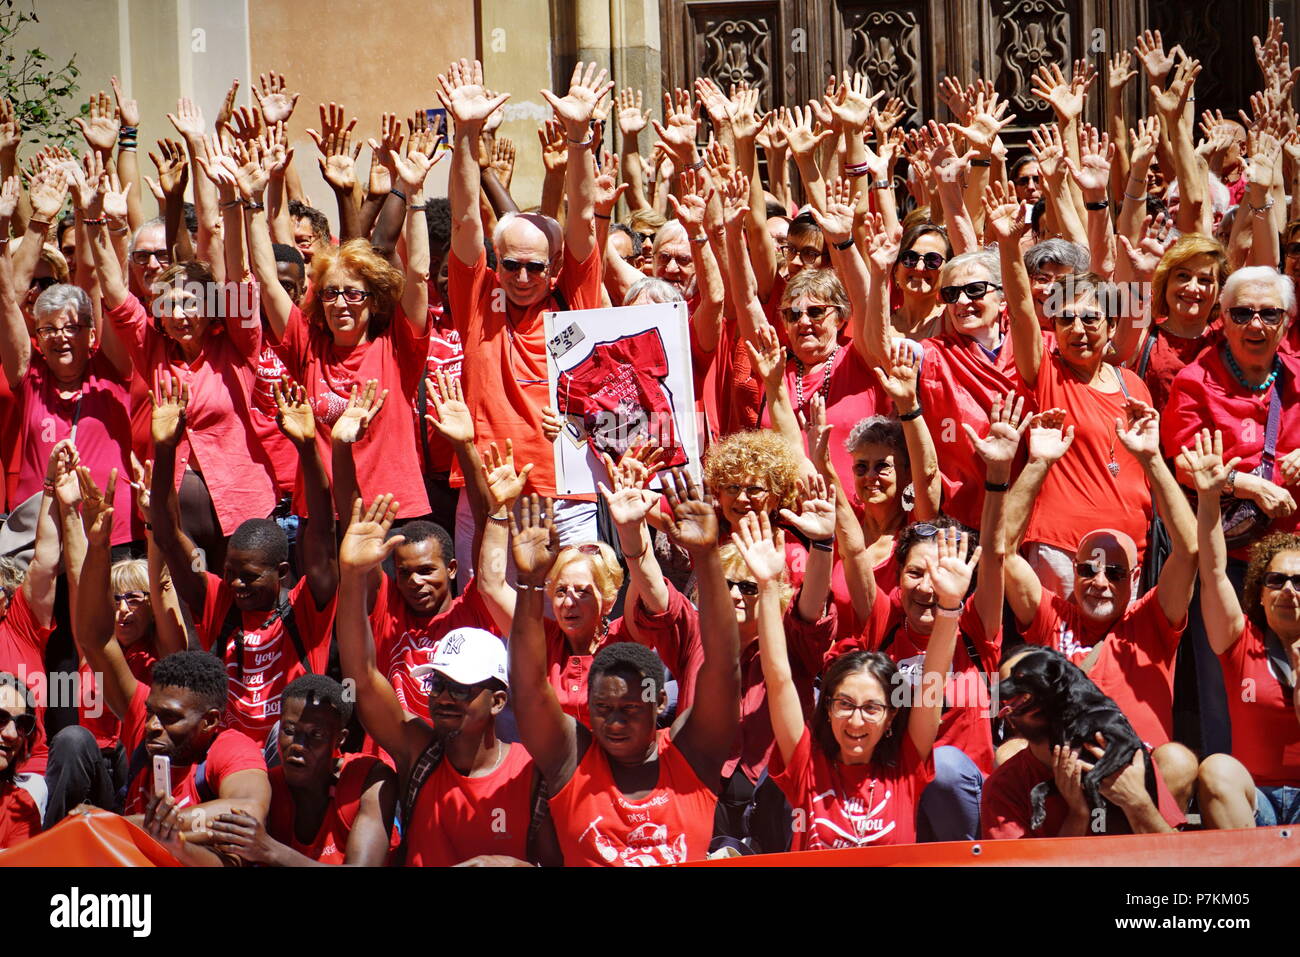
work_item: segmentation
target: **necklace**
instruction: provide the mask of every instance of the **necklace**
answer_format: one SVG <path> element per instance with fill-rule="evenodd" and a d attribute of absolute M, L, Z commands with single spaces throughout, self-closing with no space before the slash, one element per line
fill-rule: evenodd
<path fill-rule="evenodd" d="M 804 398 L 803 380 L 805 375 L 805 367 L 801 360 L 795 357 L 796 374 L 795 385 L 796 400 L 795 405 L 795 412 L 803 412 Z M 839 350 L 838 343 L 833 348 L 830 355 L 824 364 L 825 369 L 822 382 L 818 390 L 825 404 L 830 389 L 831 379 L 831 372 L 835 358 Z"/>
<path fill-rule="evenodd" d="M 1231 353 L 1230 349 L 1226 345 L 1221 348 L 1221 354 L 1230 372 L 1238 384 L 1249 391 L 1262 394 L 1272 386 L 1278 374 L 1280 367 L 1280 361 L 1275 355 L 1270 373 L 1263 383 L 1256 385 L 1251 385 L 1246 379 L 1243 371 Z"/>
<path fill-rule="evenodd" d="M 868 794 L 864 805 L 857 796 L 850 796 L 843 782 L 842 772 L 837 763 L 835 767 L 835 788 L 836 796 L 845 817 L 851 822 L 856 836 L 860 839 L 866 836 L 873 818 L 874 808 L 874 792 L 878 779 L 873 776 L 868 785 Z M 860 805 L 860 812 L 855 814 L 853 810 L 854 805 Z"/>

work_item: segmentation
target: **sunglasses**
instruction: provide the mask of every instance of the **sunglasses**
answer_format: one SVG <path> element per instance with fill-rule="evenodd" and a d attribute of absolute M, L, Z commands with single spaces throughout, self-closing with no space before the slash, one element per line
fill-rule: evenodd
<path fill-rule="evenodd" d="M 787 244 L 780 247 L 781 252 L 787 261 L 799 260 L 804 266 L 812 266 L 818 264 L 822 257 L 822 251 L 813 247 L 798 248 Z"/>
<path fill-rule="evenodd" d="M 166 266 L 170 264 L 172 260 L 171 254 L 165 250 L 136 250 L 131 255 L 132 262 L 141 266 L 147 265 L 151 259 L 156 259 L 161 266 Z"/>
<path fill-rule="evenodd" d="M 440 696 L 445 693 L 454 701 L 462 704 L 473 700 L 484 690 L 485 685 L 481 683 L 470 685 L 465 685 L 451 680 L 441 675 L 435 673 L 430 675 L 426 682 L 428 694 L 431 698 Z"/>
<path fill-rule="evenodd" d="M 359 289 L 340 289 L 333 287 L 329 287 L 320 291 L 319 296 L 322 303 L 333 303 L 341 296 L 346 303 L 353 305 L 361 304 L 373 295 L 370 291 Z"/>
<path fill-rule="evenodd" d="M 899 254 L 898 263 L 907 268 L 917 268 L 919 264 L 923 263 L 926 270 L 939 270 L 946 261 L 943 255 L 935 252 L 927 253 L 923 255 L 913 250 L 909 250 Z"/>
<path fill-rule="evenodd" d="M 1100 567 L 1097 563 L 1089 562 L 1081 562 L 1076 564 L 1076 574 L 1083 579 L 1093 579 L 1104 569 L 1105 578 L 1111 583 L 1119 583 L 1127 577 L 1128 571 L 1120 565 L 1114 564 L 1107 564 Z"/>
<path fill-rule="evenodd" d="M 786 321 L 792 324 L 797 323 L 805 314 L 811 321 L 818 321 L 829 312 L 838 308 L 830 305 L 813 305 L 804 310 L 789 308 L 784 310 Z"/>
<path fill-rule="evenodd" d="M 982 281 L 977 281 L 960 286 L 945 286 L 940 289 L 940 296 L 943 302 L 951 304 L 957 302 L 964 292 L 969 301 L 975 302 L 980 300 L 991 291 L 1003 289 L 1001 285 L 992 282 Z"/>
<path fill-rule="evenodd" d="M 1264 587 L 1273 590 L 1279 590 L 1285 587 L 1289 583 L 1294 591 L 1300 592 L 1300 574 L 1293 575 L 1289 575 L 1279 572 L 1269 572 L 1264 574 L 1262 580 Z"/>
<path fill-rule="evenodd" d="M 0 731 L 4 730 L 12 722 L 20 735 L 24 737 L 30 737 L 35 730 L 36 722 L 35 714 L 27 712 L 18 715 L 14 715 L 0 708 Z"/>
<path fill-rule="evenodd" d="M 754 597 L 758 595 L 759 585 L 755 582 L 744 580 L 733 580 L 727 579 L 728 589 L 737 588 L 744 597 Z"/>
<path fill-rule="evenodd" d="M 1242 306 L 1236 306 L 1227 310 L 1230 318 L 1234 324 L 1244 326 L 1251 322 L 1254 317 L 1258 316 L 1265 325 L 1272 326 L 1280 325 L 1286 315 L 1286 310 L 1279 308 L 1271 307 L 1258 309 Z"/>
<path fill-rule="evenodd" d="M 1020 186 L 1026 186 L 1033 182 L 1041 182 L 1041 175 L 1022 175 L 1015 178 L 1015 183 Z"/>
<path fill-rule="evenodd" d="M 1300 256 L 1300 243 L 1290 243 L 1286 245 L 1284 252 L 1286 256 Z"/>
<path fill-rule="evenodd" d="M 58 283 L 58 279 L 52 276 L 34 277 L 30 282 L 29 289 L 39 289 L 43 291 Z"/>
<path fill-rule="evenodd" d="M 1098 313 L 1080 313 L 1063 312 L 1053 318 L 1057 325 L 1067 329 L 1073 327 L 1077 320 L 1087 330 L 1092 331 L 1098 329 L 1105 321 L 1105 316 Z"/>
<path fill-rule="evenodd" d="M 529 261 L 523 262 L 512 259 L 501 259 L 498 264 L 501 271 L 509 273 L 517 273 L 521 270 L 526 270 L 529 275 L 536 276 L 545 272 L 548 267 L 548 263 L 541 261 Z"/>

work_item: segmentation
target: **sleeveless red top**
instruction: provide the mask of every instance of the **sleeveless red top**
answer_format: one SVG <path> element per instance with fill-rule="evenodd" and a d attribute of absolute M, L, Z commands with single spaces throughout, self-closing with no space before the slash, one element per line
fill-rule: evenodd
<path fill-rule="evenodd" d="M 304 844 L 297 839 L 295 828 L 295 806 L 281 765 L 268 771 L 272 792 L 272 796 L 267 823 L 267 833 L 276 840 L 309 858 L 321 863 L 340 866 L 345 863 L 349 834 L 355 822 L 368 777 L 379 760 L 376 756 L 358 755 L 347 757 L 332 791 L 330 803 L 317 833 L 310 843 Z M 396 831 L 390 837 L 390 852 L 396 843 Z"/>
<path fill-rule="evenodd" d="M 717 793 L 700 781 L 690 764 L 671 739 L 669 729 L 658 731 L 659 780 L 651 793 L 639 801 L 630 801 L 618 791 L 605 751 L 593 740 L 571 779 L 549 802 L 565 866 L 649 866 L 705 859 L 713 830 Z"/>

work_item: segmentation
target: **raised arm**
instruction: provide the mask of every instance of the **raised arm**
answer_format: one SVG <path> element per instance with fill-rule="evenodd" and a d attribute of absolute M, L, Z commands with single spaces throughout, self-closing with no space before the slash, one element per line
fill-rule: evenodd
<path fill-rule="evenodd" d="M 1091 253 L 1090 271 L 1103 278 L 1109 279 L 1115 271 L 1114 237 L 1107 194 L 1111 168 L 1115 153 L 1115 146 L 1104 133 L 1099 136 L 1096 128 L 1088 124 L 1080 138 L 1080 160 L 1077 164 L 1067 156 L 1065 162 L 1072 179 L 1081 192 L 1084 203 L 1088 244 Z"/>
<path fill-rule="evenodd" d="M 430 254 L 426 216 L 427 197 L 425 184 L 430 171 L 446 154 L 435 154 L 433 142 L 416 144 L 405 156 L 395 155 L 394 159 L 402 193 L 406 196 L 405 246 L 405 279 L 401 301 L 402 312 L 418 336 L 423 334 L 428 320 L 428 284 L 430 268 Z"/>
<path fill-rule="evenodd" d="M 215 189 L 209 180 L 200 174 L 198 158 L 203 155 L 203 137 L 207 131 L 201 109 L 188 98 L 180 98 L 175 114 L 167 114 L 167 118 L 183 138 L 189 157 L 190 175 L 194 188 L 194 202 L 198 223 L 197 253 L 200 259 L 212 262 L 211 245 L 220 220 Z"/>
<path fill-rule="evenodd" d="M 516 472 L 512 440 L 506 438 L 504 454 L 491 442 L 482 458 L 471 444 L 464 450 L 468 453 L 461 461 L 466 473 L 466 487 L 481 486 L 483 508 L 471 507 L 475 514 L 476 548 L 475 574 L 478 590 L 494 620 L 503 633 L 509 633 L 516 606 L 516 592 L 506 577 L 510 514 L 527 484 L 533 464 L 529 462 Z"/>
<path fill-rule="evenodd" d="M 575 65 L 567 95 L 561 98 L 548 90 L 540 91 L 565 127 L 568 143 L 568 163 L 566 173 L 567 217 L 565 221 L 565 241 L 568 254 L 579 262 L 585 261 L 595 248 L 594 185 L 595 172 L 590 147 L 593 137 L 591 122 L 593 110 L 614 86 L 613 81 L 605 81 L 607 71 L 593 62 L 585 65 L 580 61 Z"/>
<path fill-rule="evenodd" d="M 800 479 L 797 488 L 801 511 L 797 514 L 787 508 L 780 511 L 781 517 L 789 526 L 795 528 L 808 540 L 810 547 L 796 606 L 798 617 L 805 622 L 814 623 L 825 617 L 834 561 L 833 554 L 836 525 L 836 508 L 831 489 L 821 475 L 815 474 Z"/>
<path fill-rule="evenodd" d="M 317 608 L 325 608 L 338 589 L 338 570 L 336 565 L 334 515 L 329 480 L 316 438 L 316 422 L 305 388 L 286 379 L 275 385 L 274 392 L 278 411 L 277 420 L 280 429 L 297 449 L 300 473 L 305 491 L 307 508 L 310 516 L 303 547 L 304 571 Z"/>
<path fill-rule="evenodd" d="M 0 251 L 0 362 L 3 366 L 6 381 L 11 391 L 16 390 L 30 368 L 31 348 L 31 338 L 18 302 L 18 294 L 14 286 L 12 258 L 6 247 Z M 16 205 L 18 190 L 18 177 L 11 177 L 5 182 L 0 194 L 0 214 L 7 208 L 11 213 Z M 0 215 L 0 220 L 7 218 Z"/>
<path fill-rule="evenodd" d="M 978 563 L 979 579 L 974 598 L 986 635 L 995 635 L 1001 628 L 1004 594 L 1004 567 L 1007 556 L 1011 550 L 1005 535 L 1005 507 L 1011 475 L 1011 467 L 1022 435 L 1029 426 L 1031 418 L 1024 410 L 1025 398 L 1009 392 L 1005 398 L 996 399 L 990 412 L 990 433 L 981 440 L 969 425 L 963 423 L 963 428 L 985 466 L 986 486 L 979 527 L 983 554 Z"/>
<path fill-rule="evenodd" d="M 1227 548 L 1222 527 L 1220 501 L 1224 484 L 1239 460 L 1223 461 L 1222 432 L 1203 429 L 1196 435 L 1193 448 L 1183 447 L 1178 461 L 1191 477 L 1197 492 L 1197 527 L 1202 614 L 1210 647 L 1216 655 L 1224 653 L 1234 645 L 1244 630 L 1246 621 L 1236 590 L 1227 575 Z"/>
<path fill-rule="evenodd" d="M 854 347 L 869 366 L 874 367 L 889 363 L 896 339 L 891 320 L 890 291 L 892 287 L 891 273 L 898 256 L 900 234 L 896 235 L 887 229 L 883 219 L 878 213 L 865 218 L 867 229 L 865 251 L 869 274 L 868 298 L 865 310 L 853 314 L 852 334 Z"/>
<path fill-rule="evenodd" d="M 60 443 L 54 447 L 48 462 L 43 491 L 36 520 L 34 552 L 21 588 L 36 622 L 44 628 L 54 624 L 54 608 L 57 579 L 60 569 L 61 543 L 58 508 L 55 498 L 55 483 L 65 454 L 76 455 L 70 446 Z"/>
<path fill-rule="evenodd" d="M 1125 185 L 1128 181 L 1130 166 L 1129 154 L 1128 127 L 1126 122 L 1125 99 L 1127 86 L 1137 75 L 1137 71 L 1131 68 L 1132 56 L 1129 51 L 1121 49 L 1113 54 L 1107 64 L 1106 85 L 1106 114 L 1107 130 L 1111 141 L 1115 146 L 1114 174 L 1110 180 L 1109 198 L 1114 209 L 1118 210 L 1122 202 Z"/>
<path fill-rule="evenodd" d="M 353 503 L 360 494 L 357 481 L 352 446 L 364 437 L 369 427 L 382 408 L 390 390 L 378 390 L 378 380 L 371 379 L 361 385 L 354 384 L 346 407 L 330 430 L 334 511 L 340 521 L 346 521 L 351 515 Z"/>
<path fill-rule="evenodd" d="M 1032 295 L 1032 288 L 1019 248 L 1019 237 L 1023 230 L 1019 206 L 1009 185 L 1000 182 L 986 189 L 984 202 L 988 226 L 997 238 L 1005 300 L 1010 317 L 1011 332 L 1017 371 L 1028 388 L 1033 389 L 1036 384 L 1043 360 L 1043 343 Z"/>
<path fill-rule="evenodd" d="M 869 307 L 871 282 L 866 265 L 853 239 L 853 224 L 859 197 L 850 178 L 840 177 L 828 186 L 823 213 L 815 208 L 811 212 L 821 228 L 830 251 L 832 267 L 843 282 L 850 304 L 849 327 L 855 330 L 864 327 Z M 871 364 L 870 350 L 857 342 L 855 337 L 854 344 L 865 363 Z"/>
<path fill-rule="evenodd" d="M 1030 418 L 1028 461 L 1007 497 L 1004 533 L 1004 576 L 1005 597 L 1020 625 L 1024 626 L 1031 622 L 1041 601 L 1042 583 L 1027 561 L 1018 554 L 1018 549 L 1030 521 L 1035 503 L 1051 467 L 1069 449 L 1074 437 L 1074 425 L 1063 431 L 1065 411 L 1052 408 Z"/>
<path fill-rule="evenodd" d="M 937 459 L 937 451 L 919 399 L 918 384 L 921 360 L 906 342 L 900 339 L 891 344 L 888 365 L 874 367 L 873 372 L 892 401 L 901 423 L 908 454 L 914 492 L 913 521 L 931 521 L 939 515 L 942 503 L 942 478 Z"/>
<path fill-rule="evenodd" d="M 509 98 L 509 93 L 490 97 L 484 89 L 481 62 L 462 59 L 452 63 L 447 72 L 438 76 L 440 86 L 437 95 L 454 123 L 454 140 L 448 189 L 452 226 L 451 245 L 454 253 L 463 264 L 471 265 L 477 261 L 483 249 L 484 235 L 478 208 L 479 184 L 479 170 L 477 164 L 477 143 L 485 121 Z"/>
<path fill-rule="evenodd" d="M 153 406 L 151 428 L 155 451 L 155 457 L 150 494 L 150 517 L 154 541 L 163 556 L 179 596 L 196 617 L 205 607 L 207 584 L 205 575 L 206 558 L 180 527 L 175 478 L 176 448 L 184 429 L 189 395 L 188 385 L 165 372 L 155 377 L 154 390 L 150 395 Z"/>
<path fill-rule="evenodd" d="M 1202 210 L 1209 202 L 1208 185 L 1201 159 L 1196 155 L 1192 140 L 1192 118 L 1186 106 L 1192 94 L 1195 80 L 1201 69 L 1200 62 L 1185 56 L 1179 64 L 1168 88 L 1163 91 L 1153 85 L 1150 89 L 1151 99 L 1158 111 L 1171 142 L 1173 170 L 1179 185 L 1179 206 L 1175 224 L 1183 235 L 1202 231 Z"/>

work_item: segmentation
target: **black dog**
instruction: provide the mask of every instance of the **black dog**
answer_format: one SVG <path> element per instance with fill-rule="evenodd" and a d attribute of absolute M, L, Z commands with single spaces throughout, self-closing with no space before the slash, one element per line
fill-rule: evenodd
<path fill-rule="evenodd" d="M 1060 653 L 1048 648 L 1036 648 L 1016 662 L 1009 677 L 1000 683 L 999 690 L 1003 703 L 1002 714 L 1023 727 L 1035 718 L 1045 726 L 1047 741 L 1076 750 L 1096 743 L 1096 734 L 1100 732 L 1106 743 L 1104 755 L 1082 777 L 1082 784 L 1090 805 L 1094 809 L 1110 804 L 1100 794 L 1101 782 L 1130 764 L 1136 751 L 1144 751 L 1146 766 L 1146 786 L 1153 802 L 1157 802 L 1157 788 L 1151 755 L 1115 702 L 1103 694 L 1083 672 Z M 1055 783 L 1050 780 L 1036 786 L 1031 793 L 1032 810 L 1031 829 L 1040 828 L 1046 816 L 1045 799 Z M 1099 833 L 1127 833 L 1123 826 L 1128 820 L 1116 807 L 1115 814 L 1106 813 L 1102 819 L 1107 824 Z M 1110 829 L 1110 821 L 1120 822 L 1120 828 Z"/>

